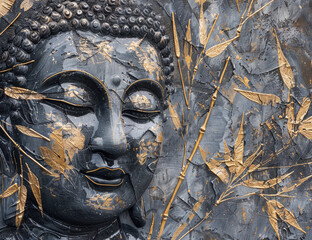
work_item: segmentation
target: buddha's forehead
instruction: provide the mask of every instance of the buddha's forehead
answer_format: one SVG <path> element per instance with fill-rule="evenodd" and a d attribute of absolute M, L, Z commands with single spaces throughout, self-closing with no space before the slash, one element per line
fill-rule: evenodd
<path fill-rule="evenodd" d="M 122 38 L 98 35 L 91 32 L 81 32 L 83 31 L 72 32 L 72 31 L 59 34 L 38 44 L 35 52 L 33 56 L 35 61 L 28 78 L 29 83 L 33 86 L 39 86 L 43 80 L 53 75 L 65 71 L 70 71 L 75 70 L 87 72 L 101 81 L 109 88 L 113 87 L 112 84 L 114 78 L 121 78 L 120 88 L 124 88 L 137 79 L 151 79 L 162 82 L 162 73 L 160 61 L 156 50 L 146 39 L 132 38 Z"/>

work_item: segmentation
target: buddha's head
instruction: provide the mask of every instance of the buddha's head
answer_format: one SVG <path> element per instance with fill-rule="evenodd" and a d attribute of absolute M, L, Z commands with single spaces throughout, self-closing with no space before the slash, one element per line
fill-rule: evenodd
<path fill-rule="evenodd" d="M 19 174 L 24 173 L 24 184 L 28 189 L 29 200 L 35 205 L 36 201 L 27 180 L 29 169 L 38 179 L 40 186 L 43 212 L 50 216 L 70 224 L 79 225 L 90 225 L 108 223 L 137 204 L 152 179 L 161 152 L 163 113 L 170 83 L 170 75 L 173 70 L 172 57 L 168 45 L 169 39 L 165 34 L 165 29 L 160 23 L 161 17 L 155 14 L 149 4 L 139 5 L 129 0 L 65 1 L 49 0 L 40 11 L 31 9 L 26 13 L 33 18 L 21 17 L 14 36 L 8 39 L 8 44 L 3 44 L 1 70 L 12 69 L 1 74 L 1 123 L 12 138 L 28 155 L 24 154 L 1 132 L 2 143 L 1 147 L 7 163 Z M 51 172 L 49 173 L 33 161 L 33 159 Z M 8 152 L 12 147 L 13 153 Z"/>

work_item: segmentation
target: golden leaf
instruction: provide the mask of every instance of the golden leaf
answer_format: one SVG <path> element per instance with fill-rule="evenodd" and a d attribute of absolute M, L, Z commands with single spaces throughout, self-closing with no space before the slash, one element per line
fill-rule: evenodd
<path fill-rule="evenodd" d="M 286 187 L 282 188 L 282 192 L 284 193 L 292 191 L 301 185 L 312 177 L 312 175 L 309 176 L 298 180 L 293 183 L 292 182 L 290 187 Z"/>
<path fill-rule="evenodd" d="M 228 47 L 230 43 L 237 39 L 239 37 L 235 37 L 227 41 L 221 43 L 214 46 L 213 46 L 206 51 L 206 56 L 211 57 L 209 58 L 213 58 L 219 55 Z"/>
<path fill-rule="evenodd" d="M 16 0 L 1 0 L 0 5 L 0 18 L 6 15 L 13 5 L 15 1 Z"/>
<path fill-rule="evenodd" d="M 21 3 L 20 8 L 20 9 L 24 9 L 22 10 L 27 11 L 33 6 L 34 0 L 25 0 Z"/>
<path fill-rule="evenodd" d="M 304 233 L 306 233 L 300 226 L 296 220 L 294 214 L 284 207 L 284 205 L 279 202 L 275 200 L 271 200 L 269 201 L 272 206 L 275 210 L 277 215 L 285 222 L 289 224 L 299 230 Z"/>
<path fill-rule="evenodd" d="M 46 97 L 38 93 L 37 92 L 22 88 L 18 87 L 10 87 L 12 88 L 5 87 L 4 92 L 7 96 L 11 97 L 11 98 L 19 100 L 19 99 L 24 100 L 42 100 Z"/>
<path fill-rule="evenodd" d="M 206 163 L 208 167 L 215 175 L 219 177 L 222 182 L 226 184 L 229 182 L 229 174 L 226 169 L 222 166 L 222 163 L 213 159 L 212 159 L 208 162 L 206 162 Z"/>
<path fill-rule="evenodd" d="M 295 85 L 295 81 L 293 73 L 289 63 L 284 54 L 282 51 L 280 43 L 275 30 L 274 31 L 274 35 L 276 38 L 277 43 L 278 59 L 279 69 L 283 80 L 288 89 L 290 89 L 294 87 Z"/>
<path fill-rule="evenodd" d="M 18 187 L 17 183 L 16 183 L 12 185 L 0 195 L 0 198 L 6 198 L 12 195 L 17 191 L 18 191 Z"/>
<path fill-rule="evenodd" d="M 203 8 L 203 4 L 201 4 L 200 14 L 199 25 L 199 32 L 200 42 L 202 45 L 206 45 L 207 33 L 207 29 L 205 21 Z"/>
<path fill-rule="evenodd" d="M 199 147 L 200 153 L 203 160 L 206 161 L 207 154 L 205 150 L 200 146 Z"/>
<path fill-rule="evenodd" d="M 33 174 L 29 167 L 27 163 L 26 162 L 26 166 L 28 170 L 28 177 L 30 186 L 34 196 L 37 202 L 37 203 L 42 215 L 43 215 L 43 211 L 41 197 L 40 185 L 38 179 L 35 174 Z"/>
<path fill-rule="evenodd" d="M 169 110 L 171 117 L 172 120 L 175 126 L 176 130 L 177 130 L 181 129 L 182 125 L 181 127 L 181 123 L 178 115 L 174 107 L 171 103 L 169 99 L 168 101 L 169 105 Z"/>
<path fill-rule="evenodd" d="M 186 41 L 191 42 L 192 41 L 191 32 L 191 20 L 190 18 L 188 24 L 187 28 L 186 37 Z"/>
<path fill-rule="evenodd" d="M 279 236 L 278 226 L 277 215 L 276 211 L 271 202 L 272 201 L 267 201 L 267 212 L 269 219 L 270 222 L 272 227 L 274 230 L 279 240 L 280 240 L 280 234 Z"/>
<path fill-rule="evenodd" d="M 284 180 L 286 178 L 292 174 L 294 172 L 290 172 L 292 173 L 289 173 L 279 177 L 265 181 L 258 181 L 252 178 L 249 179 L 244 181 L 242 184 L 243 185 L 247 187 L 259 189 L 267 189 L 272 187 L 278 184 Z"/>
<path fill-rule="evenodd" d="M 22 186 L 18 188 L 18 194 L 17 209 L 18 213 L 16 215 L 16 225 L 18 229 L 20 225 L 24 215 L 24 211 L 27 197 L 27 189 L 23 184 Z"/>
<path fill-rule="evenodd" d="M 224 139 L 224 144 L 225 148 L 224 153 L 224 157 L 226 166 L 228 167 L 230 172 L 233 174 L 235 174 L 238 169 L 239 169 L 241 165 L 231 157 L 231 154 L 228 146 L 225 141 Z"/>
<path fill-rule="evenodd" d="M 50 139 L 46 137 L 32 129 L 28 128 L 24 126 L 18 125 L 16 125 L 16 128 L 22 133 L 28 136 L 37 138 L 41 138 L 47 141 L 50 141 Z"/>
<path fill-rule="evenodd" d="M 179 42 L 178 35 L 176 27 L 174 12 L 172 12 L 172 16 L 173 30 L 174 44 L 176 56 L 178 58 L 180 58 L 180 47 Z"/>
<path fill-rule="evenodd" d="M 292 100 L 291 98 L 291 100 L 287 105 L 286 110 L 287 126 L 288 131 L 290 136 L 292 137 L 294 132 L 293 128 L 294 120 L 295 122 L 294 109 L 294 104 Z"/>
<path fill-rule="evenodd" d="M 238 92 L 248 99 L 259 104 L 263 105 L 267 105 L 271 104 L 273 105 L 281 102 L 281 99 L 277 96 L 273 94 L 267 94 L 255 92 L 243 90 L 237 89 L 233 89 Z"/>
<path fill-rule="evenodd" d="M 244 136 L 243 123 L 244 119 L 244 115 L 243 113 L 241 124 L 238 135 L 235 142 L 234 149 L 234 161 L 238 162 L 241 166 L 243 164 L 244 146 L 244 142 L 243 140 Z"/>
<path fill-rule="evenodd" d="M 304 98 L 300 108 L 297 114 L 296 121 L 297 122 L 301 122 L 307 113 L 311 104 L 311 102 L 310 98 L 306 97 L 307 98 Z"/>
<path fill-rule="evenodd" d="M 312 140 L 312 117 L 309 117 L 309 118 L 301 122 L 301 124 L 299 126 L 298 132 L 303 135 L 307 138 L 311 140 Z"/>

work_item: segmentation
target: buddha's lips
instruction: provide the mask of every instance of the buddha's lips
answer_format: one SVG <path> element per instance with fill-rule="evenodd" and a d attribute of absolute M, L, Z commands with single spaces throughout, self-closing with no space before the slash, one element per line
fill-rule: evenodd
<path fill-rule="evenodd" d="M 100 168 L 92 170 L 85 171 L 81 171 L 85 176 L 88 180 L 97 185 L 102 186 L 118 186 L 122 184 L 125 173 L 121 168 L 114 169 L 110 168 L 102 167 L 104 168 Z"/>

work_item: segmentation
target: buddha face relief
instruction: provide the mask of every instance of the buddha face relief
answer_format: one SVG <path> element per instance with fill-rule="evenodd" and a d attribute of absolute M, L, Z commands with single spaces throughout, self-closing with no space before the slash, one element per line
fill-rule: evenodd
<path fill-rule="evenodd" d="M 161 65 L 155 48 L 144 39 L 132 38 L 116 38 L 80 31 L 63 33 L 41 42 L 37 47 L 33 57 L 35 61 L 27 77 L 27 87 L 46 97 L 41 101 L 27 101 L 22 109 L 21 118 L 12 123 L 29 127 L 47 138 L 35 138 L 16 132 L 15 139 L 48 169 L 54 174 L 49 174 L 24 156 L 24 160 L 38 178 L 41 188 L 43 211 L 49 215 L 68 223 L 80 225 L 102 224 L 116 218 L 119 214 L 133 206 L 142 196 L 152 178 L 160 152 L 162 140 L 163 101 L 164 95 Z"/>

